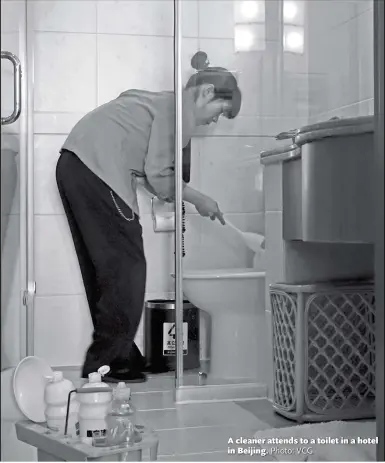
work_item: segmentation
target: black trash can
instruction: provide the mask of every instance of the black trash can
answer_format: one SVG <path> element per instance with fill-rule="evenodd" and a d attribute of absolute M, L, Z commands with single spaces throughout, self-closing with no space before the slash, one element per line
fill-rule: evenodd
<path fill-rule="evenodd" d="M 165 300 L 160 299 L 147 301 L 145 305 L 145 354 L 147 365 L 147 371 L 154 373 L 158 373 L 171 371 L 175 371 L 176 367 L 176 352 L 175 343 L 176 339 L 175 328 L 175 300 Z M 184 301 L 183 306 L 183 347 L 184 359 L 183 366 L 184 370 L 199 368 L 200 364 L 199 313 L 199 309 L 188 301 Z"/>

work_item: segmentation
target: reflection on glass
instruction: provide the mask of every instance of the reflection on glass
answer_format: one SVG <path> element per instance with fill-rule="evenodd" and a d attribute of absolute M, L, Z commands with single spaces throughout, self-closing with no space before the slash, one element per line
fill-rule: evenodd
<path fill-rule="evenodd" d="M 298 5 L 293 1 L 285 1 L 284 4 L 284 19 L 285 23 L 293 21 L 297 16 L 298 14 Z"/>
<path fill-rule="evenodd" d="M 259 9 L 259 5 L 257 1 L 243 1 L 241 5 L 241 12 L 244 18 L 247 19 L 255 19 L 258 17 Z"/>
<path fill-rule="evenodd" d="M 285 26 L 284 31 L 284 50 L 288 52 L 296 53 L 301 54 L 304 52 L 304 32 L 303 28 L 291 26 Z"/>
<path fill-rule="evenodd" d="M 237 51 L 246 51 L 251 49 L 255 41 L 255 38 L 253 34 L 250 29 L 246 26 L 236 26 L 235 31 L 235 47 Z"/>
<path fill-rule="evenodd" d="M 252 24 L 244 25 L 240 24 L 235 26 L 235 50 L 239 52 L 251 51 L 256 50 L 265 50 L 265 29 L 264 25 L 256 24 Z"/>
<path fill-rule="evenodd" d="M 283 5 L 283 18 L 284 24 L 298 25 L 302 26 L 304 25 L 305 11 L 305 4 L 303 0 L 284 0 Z"/>
<path fill-rule="evenodd" d="M 265 0 L 254 0 L 238 1 L 238 0 L 234 2 L 234 16 L 236 24 L 253 22 L 254 23 L 261 23 L 265 21 Z"/>

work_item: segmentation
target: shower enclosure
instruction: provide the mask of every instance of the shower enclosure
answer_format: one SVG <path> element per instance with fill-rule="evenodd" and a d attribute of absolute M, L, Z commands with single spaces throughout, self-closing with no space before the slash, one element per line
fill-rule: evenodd
<path fill-rule="evenodd" d="M 183 151 L 182 126 L 182 91 L 189 77 L 195 72 L 190 65 L 191 58 L 199 49 L 207 54 L 211 66 L 225 67 L 236 76 L 243 95 L 241 112 L 235 120 L 220 118 L 218 124 L 198 128 L 191 141 L 190 181 L 192 186 L 215 199 L 229 221 L 241 229 L 266 235 L 280 233 L 281 212 L 277 205 L 265 203 L 259 152 L 278 146 L 275 137 L 278 133 L 336 116 L 350 117 L 373 113 L 373 90 L 371 73 L 373 8 L 372 1 L 276 0 L 190 0 L 48 1 L 2 0 L 2 120 L 21 111 L 17 121 L 2 125 L 2 174 L 5 190 L 2 194 L 2 369 L 14 367 L 25 355 L 39 355 L 55 366 L 80 366 L 92 329 L 76 258 L 54 180 L 54 168 L 60 147 L 71 128 L 83 115 L 129 88 L 140 88 L 151 91 L 172 90 L 176 94 L 175 169 L 175 233 L 153 233 L 150 199 L 140 193 L 140 210 L 149 269 L 147 294 L 149 298 L 175 299 L 176 350 L 175 397 L 177 402 L 243 399 L 265 397 L 271 388 L 271 326 L 267 287 L 272 281 L 265 280 L 264 302 L 251 308 L 256 316 L 242 315 L 236 338 L 223 333 L 234 333 L 231 316 L 217 325 L 209 307 L 200 307 L 201 369 L 188 371 L 184 366 L 183 315 L 186 275 L 201 274 L 201 282 L 232 285 L 245 270 L 261 275 L 275 262 L 265 260 L 264 253 L 254 254 L 224 227 L 200 216 L 186 203 L 186 233 L 182 226 L 183 217 L 182 178 L 187 163 Z M 217 336 L 227 350 L 230 365 L 242 365 L 250 374 L 240 377 L 215 364 L 209 344 Z M 236 342 L 246 346 L 250 343 L 247 359 L 232 356 Z M 375 2 L 375 14 L 383 37 L 383 23 L 379 21 L 379 2 Z M 235 301 L 233 311 L 250 309 Z M 141 344 L 143 335 L 141 330 L 136 339 Z M 218 301 L 223 292 L 218 288 Z M 181 250 L 184 241 L 186 256 Z"/>
<path fill-rule="evenodd" d="M 262 176 L 263 172 L 259 159 L 260 152 L 276 146 L 275 136 L 285 129 L 299 127 L 308 123 L 310 110 L 308 67 L 309 63 L 310 21 L 314 13 L 304 1 L 239 1 L 220 2 L 212 1 L 197 1 L 198 17 L 197 36 L 192 47 L 190 15 L 183 14 L 188 2 L 175 2 L 176 15 L 174 64 L 178 97 L 185 82 L 183 72 L 195 50 L 206 52 L 211 66 L 225 67 L 236 77 L 242 93 L 242 106 L 239 114 L 233 121 L 222 117 L 217 124 L 199 128 L 191 140 L 191 185 L 216 200 L 226 219 L 243 231 L 267 234 L 266 223 Z M 264 251 L 254 253 L 228 228 L 199 216 L 194 209 L 186 206 L 186 235 L 181 237 L 181 186 L 179 182 L 182 159 L 177 157 L 175 170 L 177 190 L 176 213 L 176 322 L 177 342 L 176 397 L 178 402 L 217 400 L 240 400 L 267 396 L 271 372 L 271 332 L 270 313 L 267 309 L 268 283 L 265 278 L 266 265 Z M 180 304 L 184 297 L 200 307 L 201 365 L 199 371 L 187 371 L 183 365 L 183 317 Z M 176 153 L 181 153 L 179 145 L 182 132 L 176 131 Z M 179 253 L 182 237 L 185 245 L 185 258 Z M 278 216 L 275 209 L 273 214 L 269 214 L 269 220 Z"/>
<path fill-rule="evenodd" d="M 27 296 L 25 292 L 27 287 L 27 226 L 26 222 L 27 210 L 27 192 L 26 188 L 27 170 L 27 145 L 28 141 L 27 124 L 27 98 L 26 19 L 26 1 L 12 2 L 2 2 L 1 7 L 2 18 L 1 23 L 1 249 L 2 281 L 1 306 L 2 332 L 1 359 L 2 371 L 16 365 L 27 353 L 27 322 L 26 318 Z"/>

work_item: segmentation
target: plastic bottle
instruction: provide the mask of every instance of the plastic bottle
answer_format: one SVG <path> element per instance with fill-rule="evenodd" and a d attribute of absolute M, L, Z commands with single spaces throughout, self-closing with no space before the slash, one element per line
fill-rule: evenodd
<path fill-rule="evenodd" d="M 111 446 L 125 444 L 129 445 L 133 443 L 135 439 L 135 415 L 136 411 L 130 400 L 131 392 L 124 382 L 119 382 L 113 393 L 113 399 L 109 409 L 109 412 L 106 418 L 107 428 L 107 444 Z"/>
<path fill-rule="evenodd" d="M 75 389 L 73 383 L 63 377 L 63 372 L 59 371 L 55 371 L 52 377 L 47 377 L 48 382 L 45 388 L 44 398 L 46 403 L 45 414 L 48 428 L 58 432 L 64 434 L 67 409 L 67 405 L 69 392 Z M 76 398 L 72 396 L 69 410 L 68 425 L 68 429 L 67 434 L 75 436 L 76 434 L 76 425 L 78 417 L 79 403 L 74 399 Z"/>
<path fill-rule="evenodd" d="M 102 437 L 106 435 L 106 417 L 112 398 L 112 394 L 109 390 L 104 392 L 81 393 L 77 394 L 77 399 L 80 405 L 78 417 L 79 417 L 78 429 L 81 440 L 85 443 L 92 445 L 93 437 L 95 436 Z M 106 383 L 102 382 L 102 376 L 110 371 L 109 366 L 103 366 L 96 372 L 89 374 L 89 382 L 82 387 L 83 390 L 89 388 L 110 388 Z"/>

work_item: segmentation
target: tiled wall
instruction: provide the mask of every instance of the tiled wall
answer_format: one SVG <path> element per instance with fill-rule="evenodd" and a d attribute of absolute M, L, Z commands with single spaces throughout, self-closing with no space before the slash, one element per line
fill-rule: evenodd
<path fill-rule="evenodd" d="M 310 114 L 312 123 L 327 119 L 335 116 L 344 117 L 351 117 L 368 115 L 374 113 L 373 99 L 374 94 L 373 85 L 373 0 L 335 0 L 331 1 L 313 0 L 309 4 L 309 96 Z"/>
<path fill-rule="evenodd" d="M 91 336 L 91 324 L 77 261 L 55 184 L 54 171 L 60 147 L 71 128 L 83 114 L 118 95 L 123 90 L 134 87 L 152 90 L 169 90 L 173 88 L 173 6 L 170 0 L 70 1 L 29 1 L 33 19 L 34 38 L 35 180 L 35 267 L 37 286 L 35 309 L 35 353 L 55 365 L 79 365 Z M 240 116 L 234 121 L 222 121 L 215 127 L 198 131 L 192 145 L 192 185 L 214 198 L 231 221 L 245 230 L 264 232 L 264 212 L 259 152 L 274 144 L 272 137 L 284 128 L 298 125 L 307 120 L 306 100 L 294 90 L 299 80 L 304 81 L 306 56 L 288 58 L 280 65 L 277 29 L 279 0 L 269 0 L 266 4 L 265 36 L 263 50 L 244 53 L 234 53 L 234 3 L 230 1 L 186 0 L 183 4 L 183 76 L 186 81 L 191 73 L 190 58 L 199 49 L 206 51 L 212 65 L 224 66 L 236 72 L 245 99 Z M 251 266 L 252 257 L 242 244 L 227 236 L 223 229 L 197 215 L 192 208 L 188 207 L 185 268 L 207 268 Z M 140 202 L 148 271 L 147 298 L 167 296 L 173 291 L 173 281 L 170 276 L 173 266 L 173 234 L 153 232 L 148 197 L 141 195 Z M 284 82 L 291 82 L 293 91 L 284 92 L 284 103 L 279 97 Z M 138 344 L 142 344 L 142 330 L 138 330 Z"/>

